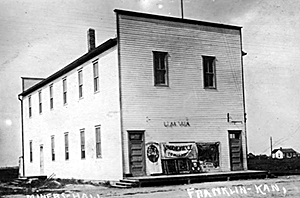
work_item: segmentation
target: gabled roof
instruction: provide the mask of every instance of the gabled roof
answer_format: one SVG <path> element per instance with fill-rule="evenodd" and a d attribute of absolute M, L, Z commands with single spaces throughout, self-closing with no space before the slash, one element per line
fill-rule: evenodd
<path fill-rule="evenodd" d="M 274 153 L 275 153 L 279 150 L 283 152 L 284 153 L 297 153 L 294 149 L 290 148 L 281 148 L 279 149 L 275 149 L 271 152 Z"/>
<path fill-rule="evenodd" d="M 117 44 L 117 38 L 112 38 L 114 39 L 110 39 L 103 43 L 99 46 L 80 57 L 71 63 L 52 75 L 38 83 L 19 94 L 19 96 L 25 96 L 40 88 L 56 79 L 60 77 L 77 67 L 93 58 L 98 55 L 113 47 Z"/>

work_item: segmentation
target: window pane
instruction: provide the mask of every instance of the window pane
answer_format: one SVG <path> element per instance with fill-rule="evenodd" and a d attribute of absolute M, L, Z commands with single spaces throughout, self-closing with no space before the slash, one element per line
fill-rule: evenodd
<path fill-rule="evenodd" d="M 29 144 L 30 148 L 30 162 L 34 161 L 33 160 L 32 147 L 32 141 L 30 141 L 30 146 Z"/>
<path fill-rule="evenodd" d="M 63 82 L 63 91 L 65 92 L 67 89 L 66 79 L 64 79 Z"/>
<path fill-rule="evenodd" d="M 167 77 L 168 79 L 167 72 L 167 53 L 163 52 L 153 52 L 154 64 L 154 77 L 155 85 L 167 85 Z"/>
<path fill-rule="evenodd" d="M 93 65 L 94 78 L 95 77 L 99 76 L 98 75 L 98 62 L 95 62 Z"/>
<path fill-rule="evenodd" d="M 82 129 L 82 131 L 80 131 L 81 146 L 81 158 L 84 159 L 85 157 L 85 133 Z"/>
<path fill-rule="evenodd" d="M 97 158 L 101 157 L 101 134 L 100 127 L 97 127 L 96 130 L 96 156 Z"/>
<path fill-rule="evenodd" d="M 69 158 L 69 146 L 68 135 L 66 132 L 65 137 L 65 159 L 68 160 Z"/>
<path fill-rule="evenodd" d="M 55 149 L 54 136 L 52 136 L 51 139 L 51 147 L 52 161 L 56 160 L 55 159 Z"/>
<path fill-rule="evenodd" d="M 203 56 L 203 69 L 204 87 L 207 88 L 215 88 L 215 57 L 213 57 Z"/>
<path fill-rule="evenodd" d="M 95 92 L 99 90 L 99 73 L 98 66 L 98 62 L 95 62 L 93 65 L 93 70 L 94 84 L 94 90 Z"/>

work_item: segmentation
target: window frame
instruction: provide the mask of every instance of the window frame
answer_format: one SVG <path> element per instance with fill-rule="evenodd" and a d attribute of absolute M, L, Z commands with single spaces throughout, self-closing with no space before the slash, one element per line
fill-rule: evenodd
<path fill-rule="evenodd" d="M 154 81 L 154 85 L 157 86 L 163 86 L 168 87 L 169 85 L 169 75 L 168 56 L 168 52 L 156 51 L 152 51 L 153 55 L 153 65 Z M 159 79 L 160 75 L 163 76 L 163 79 Z M 160 73 L 164 72 L 164 74 L 163 75 Z M 163 64 L 164 68 L 161 68 Z M 160 81 L 164 81 L 165 82 L 160 82 Z"/>
<path fill-rule="evenodd" d="M 32 115 L 32 104 L 31 95 L 29 95 L 28 98 L 28 108 L 29 116 L 31 119 Z"/>
<path fill-rule="evenodd" d="M 32 147 L 32 140 L 29 140 L 29 162 L 32 163 L 33 162 L 33 158 Z"/>
<path fill-rule="evenodd" d="M 42 91 L 41 89 L 38 93 L 39 103 L 39 114 L 43 113 L 42 112 Z"/>
<path fill-rule="evenodd" d="M 86 158 L 85 147 L 85 129 L 81 129 L 80 132 L 80 145 L 81 155 L 81 159 L 85 159 Z"/>
<path fill-rule="evenodd" d="M 55 137 L 53 134 L 51 137 L 51 160 L 54 161 L 55 161 Z"/>
<path fill-rule="evenodd" d="M 96 150 L 95 148 L 96 152 L 96 158 L 102 158 L 101 142 L 101 125 L 97 125 L 96 127 L 95 125 L 95 134 Z"/>
<path fill-rule="evenodd" d="M 50 102 L 50 109 L 53 109 L 54 108 L 53 97 L 53 84 L 50 84 L 49 87 L 49 94 L 50 100 L 49 98 Z"/>
<path fill-rule="evenodd" d="M 64 132 L 64 136 L 65 150 L 65 160 L 69 160 L 69 134 L 67 131 L 65 134 Z"/>
<path fill-rule="evenodd" d="M 203 54 L 202 58 L 203 74 L 203 87 L 206 89 L 217 89 L 216 76 L 216 57 L 214 56 L 204 56 Z M 212 84 L 211 86 L 211 82 L 212 80 Z M 211 70 L 213 71 L 210 71 Z"/>
<path fill-rule="evenodd" d="M 98 60 L 94 62 L 93 63 L 93 74 L 94 88 L 94 92 L 99 92 L 100 88 L 99 77 L 99 64 Z"/>
<path fill-rule="evenodd" d="M 62 81 L 63 83 L 63 104 L 66 105 L 67 103 L 67 78 L 66 77 L 62 79 L 64 80 Z"/>
<path fill-rule="evenodd" d="M 83 96 L 83 73 L 82 69 L 79 69 L 78 72 L 78 84 L 79 98 L 82 98 Z"/>

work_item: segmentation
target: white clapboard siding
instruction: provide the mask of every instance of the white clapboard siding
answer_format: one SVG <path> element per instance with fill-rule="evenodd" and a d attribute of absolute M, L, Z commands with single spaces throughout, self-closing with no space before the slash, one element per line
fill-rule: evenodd
<path fill-rule="evenodd" d="M 54 80 L 40 89 L 42 91 L 43 111 L 40 115 L 38 109 L 38 91 L 31 93 L 32 103 L 32 118 L 28 117 L 28 96 L 24 97 L 24 130 L 25 176 L 35 176 L 40 175 L 40 153 L 39 146 L 43 143 L 44 151 L 44 174 L 50 176 L 53 172 L 57 178 L 69 178 L 99 180 L 118 180 L 122 178 L 122 154 L 121 150 L 119 90 L 117 55 L 117 46 L 112 48 L 77 67 L 63 76 Z M 99 76 L 100 92 L 94 92 L 93 65 L 93 61 L 98 61 L 99 65 Z M 101 130 L 101 158 L 96 158 L 96 143 L 95 126 L 100 124 Z M 83 97 L 79 99 L 78 82 L 78 69 L 81 69 L 83 73 Z M 85 130 L 85 159 L 81 159 L 80 129 Z M 64 134 L 66 131 L 69 135 L 69 160 L 65 160 L 65 151 Z M 62 80 L 65 76 L 67 80 L 67 104 L 63 105 L 63 97 Z M 55 136 L 55 162 L 51 158 L 51 136 Z M 53 92 L 54 108 L 50 109 L 49 85 L 53 84 Z M 31 139 L 33 143 L 33 162 L 29 162 L 29 142 Z"/>
<path fill-rule="evenodd" d="M 210 142 L 217 141 L 221 142 L 220 157 L 221 169 L 225 171 L 230 170 L 228 130 L 243 130 L 244 167 L 246 163 L 244 124 L 233 124 L 227 122 L 227 113 L 229 113 L 233 120 L 244 121 L 242 74 L 240 30 L 221 27 L 206 26 L 197 24 L 167 21 L 158 19 L 130 16 L 119 14 L 118 25 L 121 83 L 122 116 L 123 124 L 122 128 L 124 145 L 123 145 L 125 165 L 125 173 L 129 173 L 127 130 L 145 130 L 145 141 L 170 142 L 180 142 L 189 141 Z M 159 51 L 168 52 L 169 87 L 160 87 L 154 86 L 153 62 L 153 51 Z M 202 56 L 216 56 L 216 75 L 217 89 L 204 89 L 203 82 Z M 165 127 L 163 122 L 186 121 L 190 122 L 190 127 Z"/>

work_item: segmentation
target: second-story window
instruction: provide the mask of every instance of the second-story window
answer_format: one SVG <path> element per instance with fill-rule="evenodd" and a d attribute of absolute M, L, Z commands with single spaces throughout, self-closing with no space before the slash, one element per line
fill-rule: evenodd
<path fill-rule="evenodd" d="M 53 87 L 52 83 L 49 87 L 50 99 L 50 109 L 53 109 Z"/>
<path fill-rule="evenodd" d="M 160 86 L 158 85 L 167 86 L 168 84 L 168 70 L 167 57 L 168 53 L 164 52 L 160 52 L 154 51 L 153 54 L 154 73 L 154 81 L 155 85 Z"/>
<path fill-rule="evenodd" d="M 40 91 L 38 92 L 39 102 L 39 113 L 42 113 L 42 91 Z"/>
<path fill-rule="evenodd" d="M 78 73 L 78 79 L 79 93 L 79 98 L 82 98 L 83 96 L 83 75 L 82 77 L 83 73 L 82 75 L 82 70 L 79 70 Z"/>
<path fill-rule="evenodd" d="M 63 104 L 67 104 L 67 80 L 65 77 L 63 80 Z"/>
<path fill-rule="evenodd" d="M 32 115 L 32 107 L 31 96 L 29 96 L 28 99 L 29 115 L 30 118 Z"/>
<path fill-rule="evenodd" d="M 93 65 L 93 70 L 94 86 L 94 92 L 100 91 L 99 90 L 99 71 L 98 62 L 94 62 Z"/>
<path fill-rule="evenodd" d="M 203 74 L 204 84 L 204 88 L 216 88 L 216 80 L 215 63 L 215 57 L 209 56 L 202 56 L 203 60 Z"/>

